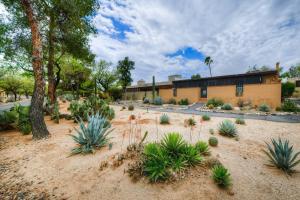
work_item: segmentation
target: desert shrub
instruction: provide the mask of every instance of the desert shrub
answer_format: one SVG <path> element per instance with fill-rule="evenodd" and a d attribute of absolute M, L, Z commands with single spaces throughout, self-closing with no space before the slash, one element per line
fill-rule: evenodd
<path fill-rule="evenodd" d="M 226 188 L 231 185 L 231 181 L 230 174 L 226 168 L 222 165 L 217 165 L 212 168 L 212 177 L 215 182 L 218 186 Z"/>
<path fill-rule="evenodd" d="M 110 87 L 108 90 L 108 92 L 110 96 L 114 101 L 122 99 L 122 92 L 123 94 L 122 88 L 116 87 Z"/>
<path fill-rule="evenodd" d="M 270 112 L 271 109 L 270 109 L 269 105 L 268 105 L 264 103 L 259 106 L 259 111 L 266 112 Z"/>
<path fill-rule="evenodd" d="M 299 110 L 299 109 L 296 104 L 296 103 L 293 102 L 293 101 L 286 99 L 282 104 L 281 109 L 282 111 L 289 112 L 298 112 Z"/>
<path fill-rule="evenodd" d="M 155 97 L 153 101 L 153 104 L 156 105 L 162 105 L 163 103 L 163 102 L 162 98 L 158 96 L 159 97 Z"/>
<path fill-rule="evenodd" d="M 174 98 L 170 98 L 172 99 L 169 99 L 168 104 L 171 104 L 176 105 L 176 100 Z"/>
<path fill-rule="evenodd" d="M 209 104 L 208 107 L 210 109 L 214 109 L 214 105 L 213 104 Z"/>
<path fill-rule="evenodd" d="M 178 104 L 181 105 L 189 105 L 189 102 L 187 98 L 183 99 L 182 99 L 178 101 Z"/>
<path fill-rule="evenodd" d="M 210 116 L 205 114 L 205 115 L 202 116 L 202 120 L 205 121 L 209 121 L 210 120 Z"/>
<path fill-rule="evenodd" d="M 245 120 L 241 118 L 236 118 L 235 123 L 238 124 L 244 125 L 245 124 Z"/>
<path fill-rule="evenodd" d="M 185 125 L 191 127 L 195 126 L 196 124 L 196 122 L 194 118 L 189 118 L 185 120 Z"/>
<path fill-rule="evenodd" d="M 210 137 L 208 141 L 210 146 L 213 146 L 214 147 L 218 145 L 218 139 L 215 137 Z"/>
<path fill-rule="evenodd" d="M 200 153 L 200 154 L 206 156 L 204 155 L 208 155 L 210 154 L 209 147 L 207 143 L 203 141 L 198 141 L 195 145 L 196 150 Z"/>
<path fill-rule="evenodd" d="M 267 147 L 267 150 L 264 150 L 265 154 L 269 157 L 270 165 L 278 168 L 282 170 L 288 174 L 290 174 L 294 172 L 293 168 L 300 163 L 300 159 L 297 160 L 297 157 L 300 153 L 300 152 L 294 153 L 293 152 L 293 146 L 289 146 L 289 141 L 287 140 L 282 141 L 279 137 L 277 141 L 275 139 L 271 139 L 272 144 L 270 144 L 266 143 Z"/>
<path fill-rule="evenodd" d="M 6 130 L 12 128 L 12 126 L 17 120 L 18 116 L 17 116 L 18 114 L 14 111 L 1 111 L 0 114 L 0 130 Z"/>
<path fill-rule="evenodd" d="M 101 115 L 105 117 L 110 120 L 111 120 L 115 117 L 115 113 L 114 109 L 110 107 L 107 105 L 103 105 L 99 111 Z"/>
<path fill-rule="evenodd" d="M 235 125 L 229 120 L 225 120 L 219 124 L 218 130 L 220 135 L 231 137 L 236 137 L 237 135 L 237 130 Z"/>
<path fill-rule="evenodd" d="M 221 109 L 224 110 L 233 110 L 233 108 L 231 104 L 227 104 L 227 103 L 223 105 L 222 105 Z"/>
<path fill-rule="evenodd" d="M 54 120 L 55 123 L 59 123 L 59 121 L 60 115 L 58 102 L 55 102 L 53 109 L 52 116 L 51 114 L 51 119 Z"/>
<path fill-rule="evenodd" d="M 210 134 L 213 135 L 214 135 L 214 129 L 210 128 L 209 131 Z"/>
<path fill-rule="evenodd" d="M 104 117 L 97 113 L 97 114 L 89 116 L 88 117 L 88 122 L 86 127 L 84 123 L 80 118 L 79 125 L 80 123 L 80 127 L 79 129 L 75 129 L 78 135 L 70 135 L 73 137 L 74 141 L 78 143 L 79 147 L 73 148 L 71 154 L 88 153 L 93 153 L 95 150 L 104 146 L 108 143 L 109 139 L 108 136 L 112 130 L 110 130 L 111 125 L 110 124 L 108 120 Z"/>
<path fill-rule="evenodd" d="M 168 115 L 164 113 L 164 115 L 163 113 L 160 117 L 160 124 L 169 124 L 170 123 L 169 120 L 169 116 Z"/>
<path fill-rule="evenodd" d="M 209 99 L 206 104 L 207 106 L 212 105 L 215 107 L 221 106 L 225 103 L 220 99 L 214 98 L 210 99 Z"/>
<path fill-rule="evenodd" d="M 150 102 L 150 100 L 146 97 L 145 99 L 144 97 L 143 103 L 145 104 L 149 104 Z"/>
<path fill-rule="evenodd" d="M 93 112 L 92 111 L 92 108 L 88 105 L 86 103 L 74 100 L 70 103 L 70 105 L 68 109 L 71 113 L 72 117 L 77 121 L 81 119 L 84 121 L 87 121 L 89 113 Z"/>
<path fill-rule="evenodd" d="M 134 106 L 132 104 L 128 106 L 128 110 L 131 111 L 135 110 L 134 109 Z"/>
<path fill-rule="evenodd" d="M 145 146 L 143 154 L 144 155 L 143 162 L 143 170 L 145 173 L 145 175 L 149 177 L 150 181 L 154 182 L 161 181 L 168 179 L 171 175 L 175 174 L 183 170 L 187 167 L 195 165 L 201 162 L 202 158 L 194 146 L 189 144 L 185 141 L 183 139 L 181 135 L 177 133 L 170 133 L 165 135 L 163 139 L 158 143 L 150 143 Z"/>
<path fill-rule="evenodd" d="M 287 97 L 291 97 L 293 94 L 295 90 L 296 85 L 294 84 L 296 83 L 287 82 L 286 83 L 282 83 L 281 88 L 282 93 L 281 91 L 281 93 L 282 97 L 286 98 Z"/>
<path fill-rule="evenodd" d="M 19 105 L 14 108 L 17 111 L 18 115 L 17 125 L 20 132 L 26 135 L 30 133 L 32 129 L 30 119 L 30 106 L 21 106 Z"/>

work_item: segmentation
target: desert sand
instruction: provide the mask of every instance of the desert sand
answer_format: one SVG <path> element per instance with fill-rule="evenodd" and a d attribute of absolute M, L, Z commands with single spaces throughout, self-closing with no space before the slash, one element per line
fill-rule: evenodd
<path fill-rule="evenodd" d="M 223 199 L 244 199 L 242 200 L 300 199 L 300 174 L 296 173 L 289 177 L 280 170 L 266 166 L 268 160 L 262 150 L 265 146 L 265 141 L 269 142 L 271 138 L 283 137 L 290 140 L 296 150 L 300 151 L 300 124 L 280 123 L 255 120 L 246 120 L 246 125 L 237 125 L 239 140 L 223 137 L 216 133 L 213 135 L 219 139 L 219 146 L 210 148 L 212 156 L 218 158 L 230 171 L 233 183 L 231 191 L 218 188 L 210 177 L 210 171 L 197 167 L 191 170 L 185 178 L 171 183 L 162 183 L 150 184 L 145 178 L 134 183 L 125 171 L 130 161 L 126 161 L 119 167 L 110 167 L 100 170 L 100 163 L 106 160 L 111 163 L 114 156 L 125 151 L 129 141 L 130 123 L 128 119 L 131 114 L 136 115 L 138 124 L 133 126 L 141 129 L 140 133 L 149 132 L 146 142 L 161 139 L 166 132 L 180 132 L 186 140 L 194 143 L 199 139 L 207 141 L 210 136 L 209 129 L 213 128 L 217 133 L 218 124 L 226 118 L 212 117 L 211 121 L 200 123 L 200 116 L 192 116 L 186 114 L 168 113 L 171 125 L 161 125 L 157 122 L 162 113 L 137 109 L 133 111 L 120 111 L 121 107 L 113 106 L 116 112 L 116 117 L 112 121 L 112 148 L 107 147 L 97 150 L 94 154 L 69 156 L 71 149 L 77 146 L 69 134 L 75 134 L 74 127 L 78 126 L 75 122 L 62 119 L 57 125 L 47 117 L 45 118 L 51 138 L 39 141 L 32 141 L 31 135 L 24 136 L 16 130 L 0 132 L 0 182 L 2 199 L 24 198 L 29 199 L 40 197 L 46 199 L 100 199 L 104 200 L 127 199 L 143 200 L 148 199 Z M 190 141 L 190 129 L 184 126 L 184 118 L 194 117 L 198 123 L 192 132 L 192 141 Z M 61 105 L 61 112 L 67 112 L 67 103 Z M 300 165 L 295 169 L 300 171 Z M 139 133 L 136 139 L 140 138 Z"/>

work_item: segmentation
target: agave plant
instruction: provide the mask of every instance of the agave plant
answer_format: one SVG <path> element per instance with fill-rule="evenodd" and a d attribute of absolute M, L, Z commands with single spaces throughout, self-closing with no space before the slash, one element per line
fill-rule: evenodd
<path fill-rule="evenodd" d="M 169 120 L 169 116 L 168 115 L 164 113 L 164 115 L 163 113 L 160 117 L 160 124 L 169 124 L 170 123 Z"/>
<path fill-rule="evenodd" d="M 237 130 L 235 125 L 229 120 L 224 120 L 224 121 L 220 123 L 219 128 L 219 130 L 218 128 L 220 134 L 224 136 L 232 137 L 236 137 L 237 135 Z"/>
<path fill-rule="evenodd" d="M 80 129 L 75 129 L 78 135 L 70 135 L 73 137 L 74 141 L 78 143 L 79 147 L 72 149 L 72 154 L 87 153 L 92 153 L 96 150 L 94 149 L 100 148 L 104 146 L 108 143 L 109 140 L 108 135 L 111 133 L 112 129 L 110 129 L 111 126 L 109 122 L 106 118 L 102 116 L 97 113 L 97 114 L 89 116 L 88 117 L 88 123 L 86 127 L 84 123 L 80 118 L 79 125 L 80 123 Z"/>
<path fill-rule="evenodd" d="M 161 142 L 161 145 L 166 152 L 172 157 L 179 157 L 180 155 L 184 150 L 186 146 L 186 142 L 183 140 L 182 136 L 178 133 L 170 133 L 166 135 L 165 135 Z"/>
<path fill-rule="evenodd" d="M 215 181 L 217 185 L 221 187 L 225 187 L 225 188 L 231 185 L 231 181 L 230 174 L 226 168 L 222 165 L 217 165 L 212 168 L 212 177 L 214 181 Z"/>
<path fill-rule="evenodd" d="M 289 146 L 289 141 L 287 140 L 282 141 L 279 137 L 277 142 L 275 139 L 271 139 L 272 145 L 266 143 L 268 151 L 264 150 L 265 154 L 269 157 L 270 161 L 270 166 L 274 166 L 282 170 L 288 174 L 290 174 L 295 171 L 292 169 L 298 164 L 300 163 L 300 159 L 297 160 L 298 155 L 300 154 L 300 151 L 294 154 L 293 153 L 293 146 Z"/>

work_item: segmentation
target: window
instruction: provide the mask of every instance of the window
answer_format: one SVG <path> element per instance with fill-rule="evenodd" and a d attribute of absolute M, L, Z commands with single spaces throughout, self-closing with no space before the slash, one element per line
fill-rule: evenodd
<path fill-rule="evenodd" d="M 207 98 L 207 87 L 202 87 L 201 90 L 201 98 Z"/>
<path fill-rule="evenodd" d="M 242 96 L 243 94 L 243 83 L 238 83 L 236 86 L 236 96 Z"/>
<path fill-rule="evenodd" d="M 173 97 L 176 97 L 177 95 L 177 88 L 173 88 Z"/>

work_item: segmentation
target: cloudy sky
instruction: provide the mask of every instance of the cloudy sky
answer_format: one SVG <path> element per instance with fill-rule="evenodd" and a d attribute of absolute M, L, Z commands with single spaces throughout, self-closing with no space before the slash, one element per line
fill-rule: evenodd
<path fill-rule="evenodd" d="M 98 59 L 104 59 L 115 63 L 126 56 L 135 61 L 136 65 L 133 76 L 135 82 L 141 78 L 150 81 L 153 74 L 159 80 L 166 80 L 169 74 L 181 74 L 185 77 L 190 77 L 191 74 L 199 73 L 203 76 L 207 76 L 209 72 L 202 60 L 207 56 L 211 56 L 214 61 L 212 65 L 213 75 L 219 75 L 245 72 L 249 66 L 255 65 L 259 66 L 266 65 L 274 68 L 276 62 L 280 61 L 281 65 L 285 67 L 300 62 L 300 0 L 251 0 L 247 1 L 227 0 L 141 0 L 113 1 L 103 1 L 101 8 L 94 20 L 99 33 L 91 41 L 91 46 Z"/>

